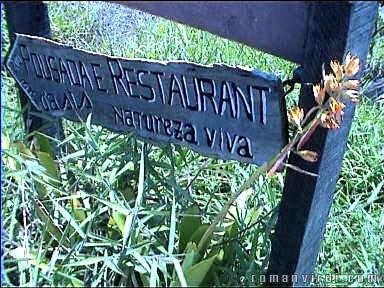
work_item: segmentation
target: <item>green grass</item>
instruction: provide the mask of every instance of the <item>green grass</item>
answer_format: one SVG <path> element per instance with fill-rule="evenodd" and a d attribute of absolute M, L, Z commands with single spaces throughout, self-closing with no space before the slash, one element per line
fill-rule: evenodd
<path fill-rule="evenodd" d="M 269 235 L 276 219 L 276 208 L 280 200 L 284 175 L 278 175 L 269 180 L 261 176 L 248 193 L 244 193 L 227 224 L 211 242 L 210 253 L 199 266 L 188 267 L 186 258 L 193 262 L 193 244 L 184 251 L 180 248 L 191 238 L 198 240 L 207 225 L 222 208 L 228 198 L 256 168 L 252 165 L 207 158 L 184 148 L 172 145 L 155 146 L 138 140 L 131 134 L 119 135 L 93 125 L 64 121 L 65 139 L 60 145 L 65 151 L 56 162 L 52 160 L 41 136 L 32 144 L 27 144 L 14 82 L 9 75 L 3 75 L 4 86 L 2 96 L 4 115 L 2 138 L 4 172 L 3 201 L 3 215 L 5 231 L 5 284 L 25 286 L 141 285 L 164 286 L 186 283 L 221 285 L 252 284 L 252 276 L 265 272 L 270 248 Z M 320 274 L 332 273 L 355 274 L 384 273 L 384 193 L 384 108 L 365 100 L 357 108 L 355 119 L 348 141 L 348 145 L 316 271 Z M 138 13 L 132 16 L 137 23 L 133 32 L 122 37 L 117 33 L 103 33 L 104 27 L 97 21 L 98 13 L 91 5 L 59 2 L 49 2 L 53 39 L 72 46 L 110 55 L 165 60 L 186 60 L 203 64 L 222 63 L 252 67 L 276 74 L 284 80 L 289 77 L 294 65 L 289 62 L 207 33 L 162 19 L 147 20 Z M 297 95 L 296 90 L 290 98 L 290 104 Z M 8 49 L 7 37 L 2 49 Z M 375 55 L 383 55 L 375 47 Z M 368 284 L 381 285 L 377 282 Z"/>

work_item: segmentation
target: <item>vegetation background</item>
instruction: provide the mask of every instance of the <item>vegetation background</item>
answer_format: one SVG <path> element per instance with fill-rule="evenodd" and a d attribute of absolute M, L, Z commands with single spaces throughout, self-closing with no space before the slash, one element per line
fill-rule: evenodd
<path fill-rule="evenodd" d="M 253 165 L 207 158 L 186 149 L 172 145 L 154 146 L 143 143 L 130 134 L 118 135 L 94 125 L 64 121 L 65 139 L 58 144 L 64 149 L 58 160 L 54 161 L 45 136 L 36 134 L 33 144 L 27 143 L 14 81 L 6 71 L 2 74 L 2 203 L 4 259 L 3 286 L 54 286 L 181 285 L 258 285 L 258 276 L 264 273 L 267 266 L 270 247 L 269 238 L 272 232 L 283 185 L 284 174 L 279 174 L 271 179 L 260 177 L 253 187 L 242 194 L 218 233 L 210 243 L 204 260 L 194 265 L 185 263 L 193 257 L 193 245 L 186 242 L 197 242 L 214 216 L 221 210 L 229 196 L 246 180 L 254 169 Z M 123 57 L 136 57 L 163 60 L 186 60 L 203 64 L 222 63 L 252 67 L 276 74 L 284 80 L 290 77 L 295 65 L 289 62 L 199 30 L 112 4 L 100 2 L 48 2 L 53 40 L 91 51 Z M 364 99 L 358 107 L 348 140 L 348 145 L 316 270 L 317 274 L 384 274 L 384 112 L 382 94 L 370 99 Z M 382 77 L 384 53 L 383 11 L 381 10 L 376 33 L 369 58 L 369 67 L 364 80 L 366 88 L 374 78 Z M 9 48 L 7 26 L 2 9 L 2 55 L 6 54 Z M 384 285 L 378 278 L 374 283 L 332 283 L 332 285 L 375 286 Z M 298 89 L 289 95 L 289 106 L 298 98 Z M 315 284 L 331 285 L 325 282 Z"/>

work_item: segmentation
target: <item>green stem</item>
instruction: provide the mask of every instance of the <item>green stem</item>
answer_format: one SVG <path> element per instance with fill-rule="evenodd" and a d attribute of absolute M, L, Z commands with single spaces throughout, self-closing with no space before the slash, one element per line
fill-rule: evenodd
<path fill-rule="evenodd" d="M 226 215 L 229 209 L 239 196 L 242 192 L 249 188 L 256 179 L 259 176 L 263 173 L 265 173 L 271 165 L 271 164 L 268 163 L 258 167 L 256 171 L 252 173 L 252 175 L 243 184 L 234 195 L 233 194 L 222 210 L 215 218 L 211 224 L 203 235 L 199 243 L 198 247 L 198 251 L 202 256 L 205 245 L 209 238 L 213 233 L 214 230 L 219 223 Z"/>
<path fill-rule="evenodd" d="M 233 204 L 242 192 L 249 188 L 258 176 L 272 168 L 278 160 L 281 160 L 281 157 L 285 158 L 292 149 L 309 129 L 318 124 L 322 113 L 328 108 L 331 96 L 325 102 L 323 106 L 316 106 L 311 108 L 302 122 L 302 123 L 306 123 L 312 114 L 318 109 L 317 113 L 310 123 L 303 128 L 298 130 L 292 140 L 269 162 L 259 167 L 248 179 L 228 201 L 221 212 L 217 215 L 214 220 L 203 235 L 199 243 L 198 248 L 199 253 L 203 255 L 203 250 L 206 245 L 206 243 L 213 233 L 213 232 L 216 227 L 224 218 L 228 212 L 229 209 Z M 335 99 L 337 99 L 340 97 L 339 92 L 337 92 Z M 324 70 L 324 63 L 323 65 L 323 72 Z"/>
<path fill-rule="evenodd" d="M 319 106 L 315 106 L 311 108 L 306 115 L 302 122 L 303 123 L 305 124 L 308 120 L 310 117 L 316 110 L 321 109 L 321 107 Z"/>
<path fill-rule="evenodd" d="M 286 155 L 309 129 L 316 123 L 323 110 L 324 109 L 319 109 L 318 113 L 311 122 L 300 131 L 298 131 L 291 141 L 291 142 L 286 145 L 272 160 L 265 164 L 257 168 L 247 180 L 242 185 L 237 191 L 228 201 L 220 213 L 216 215 L 213 221 L 203 235 L 198 245 L 198 251 L 202 256 L 204 253 L 204 248 L 207 242 L 213 233 L 217 225 L 224 219 L 230 208 L 242 192 L 249 188 L 256 179 L 261 175 L 271 169 L 277 160 L 285 154 Z M 318 109 L 312 109 L 311 113 L 317 110 Z"/>

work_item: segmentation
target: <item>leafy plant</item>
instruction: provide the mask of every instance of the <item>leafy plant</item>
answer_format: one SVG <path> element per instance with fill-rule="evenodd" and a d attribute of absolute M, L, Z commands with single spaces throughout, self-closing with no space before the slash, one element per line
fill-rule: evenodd
<path fill-rule="evenodd" d="M 4 169 L 3 183 L 4 265 L 4 283 L 9 286 L 120 286 L 238 285 L 240 281 L 244 284 L 257 285 L 252 276 L 264 274 L 267 266 L 270 246 L 269 237 L 276 220 L 277 208 L 283 184 L 283 173 L 276 173 L 270 178 L 266 178 L 267 166 L 260 176 L 257 167 L 236 162 L 205 158 L 189 150 L 172 145 L 154 146 L 140 141 L 130 134 L 118 135 L 96 126 L 64 121 L 66 137 L 59 145 L 63 153 L 55 160 L 44 136 L 36 132 L 32 143 L 26 141 L 14 80 L 4 73 L 3 105 L 2 158 Z M 383 270 L 383 185 L 383 110 L 364 101 L 357 108 L 357 114 L 348 142 L 348 149 L 339 181 L 323 248 L 320 254 L 317 273 L 378 273 Z M 96 52 L 125 57 L 141 57 L 163 60 L 185 60 L 207 64 L 218 62 L 258 68 L 287 78 L 294 64 L 205 32 L 162 19 L 142 20 L 146 16 L 132 11 L 132 19 L 141 24 L 132 27 L 130 35 L 125 32 L 105 33 L 99 5 L 114 5 L 105 3 L 65 2 L 48 2 L 54 40 Z M 298 117 L 303 133 L 308 125 L 298 108 L 290 119 Z M 4 38 L 2 52 L 8 49 L 6 25 L 1 25 Z M 288 103 L 293 104 L 298 93 L 297 89 L 287 97 Z M 242 191 L 230 206 L 227 202 L 237 191 Z M 324 118 L 324 125 L 336 125 L 330 119 Z M 341 111 L 336 109 L 334 115 L 337 122 Z M 241 188 L 243 181 L 250 177 L 249 183 Z M 218 222 L 215 215 L 223 214 L 228 211 Z M 116 9 L 115 19 L 122 18 Z M 324 104 L 322 109 L 327 110 L 331 107 Z M 354 283 L 361 286 L 373 283 Z M 305 158 L 312 154 L 302 153 Z"/>

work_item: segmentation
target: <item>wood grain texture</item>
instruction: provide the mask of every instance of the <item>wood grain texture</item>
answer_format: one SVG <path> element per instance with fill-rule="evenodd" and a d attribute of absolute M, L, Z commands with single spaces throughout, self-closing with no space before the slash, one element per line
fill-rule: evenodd
<path fill-rule="evenodd" d="M 272 236 L 272 247 L 267 277 L 267 281 L 271 275 L 298 275 L 298 282 L 292 281 L 284 283 L 280 277 L 278 283 L 268 283 L 268 285 L 287 285 L 292 286 L 309 285 L 309 282 L 305 282 L 303 276 L 308 275 L 310 281 L 311 273 L 313 272 L 326 225 L 337 180 L 339 175 L 346 146 L 347 139 L 354 113 L 355 106 L 350 101 L 346 107 L 343 121 L 340 129 L 331 131 L 319 127 L 311 139 L 303 148 L 318 152 L 320 156 L 318 163 L 310 163 L 305 161 L 293 154 L 289 159 L 289 163 L 311 172 L 320 174 L 318 178 L 304 175 L 292 170 L 287 170 L 283 195 L 279 209 L 279 214 L 275 232 Z M 321 65 L 335 59 L 342 60 L 344 55 L 349 51 L 360 58 L 364 66 L 377 14 L 377 2 L 360 2 L 346 3 L 328 2 L 326 3 L 312 3 L 309 12 L 309 29 L 305 47 L 304 70 L 302 82 L 312 82 L 317 83 L 321 78 Z M 299 103 L 307 112 L 315 103 L 311 89 L 304 87 L 301 91 Z"/>
<path fill-rule="evenodd" d="M 100 125 L 113 131 L 124 133 L 133 131 L 138 136 L 157 144 L 170 143 L 183 145 L 205 155 L 225 159 L 230 159 L 262 165 L 280 151 L 287 141 L 286 128 L 287 120 L 281 80 L 274 75 L 256 70 L 228 66 L 223 64 L 203 65 L 182 61 L 172 62 L 156 61 L 145 59 L 127 59 L 98 54 L 74 48 L 42 38 L 18 34 L 7 63 L 7 67 L 37 109 L 45 114 L 57 117 L 64 117 L 72 121 L 86 121 L 88 115 L 92 112 L 92 123 Z"/>
<path fill-rule="evenodd" d="M 299 63 L 303 60 L 304 55 L 303 50 L 306 35 L 308 3 L 297 1 L 286 2 L 282 1 L 271 2 L 265 1 L 154 1 L 112 1 L 114 2 L 155 15 L 159 16 L 198 28 L 202 29 L 225 38 L 246 44 L 271 54 Z"/>
<path fill-rule="evenodd" d="M 380 102 L 384 101 L 384 77 L 378 77 L 371 81 L 369 85 L 364 92 L 364 96 L 373 99 L 374 101 L 378 101 Z"/>

